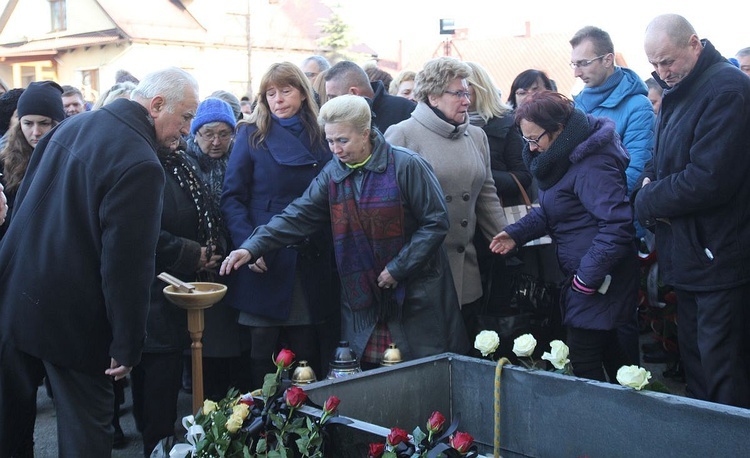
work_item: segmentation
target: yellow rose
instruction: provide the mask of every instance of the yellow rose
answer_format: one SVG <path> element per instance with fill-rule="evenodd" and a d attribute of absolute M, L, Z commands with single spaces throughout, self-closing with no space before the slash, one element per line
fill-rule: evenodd
<path fill-rule="evenodd" d="M 241 403 L 240 404 L 234 405 L 233 408 L 233 414 L 231 415 L 239 415 L 243 420 L 247 418 L 249 414 L 250 410 L 248 405 Z"/>
<path fill-rule="evenodd" d="M 238 415 L 233 413 L 227 421 L 226 426 L 227 430 L 233 434 L 237 432 L 241 427 L 243 423 L 243 418 Z"/>
<path fill-rule="evenodd" d="M 498 334 L 494 331 L 488 330 L 483 330 L 475 337 L 474 347 L 481 352 L 482 356 L 487 356 L 495 352 L 499 345 L 499 338 Z"/>
<path fill-rule="evenodd" d="M 648 384 L 651 377 L 651 373 L 643 368 L 635 365 L 623 366 L 618 370 L 616 378 L 619 383 L 624 386 L 633 388 L 637 390 L 640 390 Z"/>
<path fill-rule="evenodd" d="M 217 403 L 208 399 L 206 399 L 202 408 L 202 411 L 204 415 L 208 415 L 216 410 L 218 407 Z"/>
<path fill-rule="evenodd" d="M 561 340 L 553 340 L 550 344 L 552 353 L 548 352 L 543 353 L 542 358 L 543 359 L 551 362 L 556 369 L 562 370 L 571 361 L 568 359 L 569 349 Z"/>
<path fill-rule="evenodd" d="M 525 334 L 520 336 L 514 340 L 514 345 L 512 351 L 519 357 L 531 357 L 533 353 L 537 343 L 536 339 L 530 334 Z"/>

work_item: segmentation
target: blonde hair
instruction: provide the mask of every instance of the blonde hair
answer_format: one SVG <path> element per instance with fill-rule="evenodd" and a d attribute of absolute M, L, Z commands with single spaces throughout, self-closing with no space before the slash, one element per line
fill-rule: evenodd
<path fill-rule="evenodd" d="M 475 62 L 465 62 L 472 69 L 472 74 L 467 78 L 467 82 L 474 88 L 475 98 L 475 108 L 479 115 L 486 122 L 495 117 L 502 117 L 512 110 L 506 105 L 502 101 L 499 91 L 494 84 L 490 76 L 485 69 Z"/>
<path fill-rule="evenodd" d="M 322 130 L 326 124 L 332 124 L 345 123 L 350 125 L 356 130 L 363 133 L 370 128 L 371 131 L 371 109 L 365 98 L 356 95 L 346 94 L 332 99 L 324 104 L 321 109 L 318 118 L 318 122 Z"/>
<path fill-rule="evenodd" d="M 399 73 L 396 77 L 391 83 L 389 89 L 389 93 L 392 95 L 398 95 L 398 91 L 401 83 L 415 80 L 416 72 L 410 70 L 406 70 Z"/>

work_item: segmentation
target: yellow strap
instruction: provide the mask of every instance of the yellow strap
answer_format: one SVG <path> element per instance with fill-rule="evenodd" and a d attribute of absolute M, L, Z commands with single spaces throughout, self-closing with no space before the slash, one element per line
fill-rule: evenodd
<path fill-rule="evenodd" d="M 509 364 L 509 360 L 504 357 L 498 360 L 495 372 L 494 387 L 494 444 L 493 442 L 494 450 L 494 458 L 500 458 L 500 436 L 501 414 L 500 396 L 501 380 L 502 369 L 505 364 Z"/>

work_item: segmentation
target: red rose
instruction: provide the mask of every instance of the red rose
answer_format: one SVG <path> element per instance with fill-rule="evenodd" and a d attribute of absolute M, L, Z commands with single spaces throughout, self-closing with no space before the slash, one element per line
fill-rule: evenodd
<path fill-rule="evenodd" d="M 450 438 L 450 446 L 457 451 L 462 454 L 464 454 L 468 452 L 473 443 L 473 438 L 470 434 L 462 432 L 457 432 Z"/>
<path fill-rule="evenodd" d="M 389 445 L 395 446 L 403 442 L 408 441 L 408 434 L 405 430 L 398 428 L 393 427 L 387 437 L 387 441 Z"/>
<path fill-rule="evenodd" d="M 288 388 L 285 394 L 285 401 L 289 407 L 297 408 L 303 405 L 307 399 L 307 395 L 302 388 L 295 386 L 291 386 L 293 387 Z"/>
<path fill-rule="evenodd" d="M 281 369 L 285 369 L 289 367 L 294 362 L 295 354 L 290 350 L 286 349 L 282 349 L 278 355 L 275 360 L 275 365 Z"/>
<path fill-rule="evenodd" d="M 368 458 L 379 458 L 383 455 L 385 448 L 385 444 L 381 443 L 370 443 L 369 446 Z"/>
<path fill-rule="evenodd" d="M 446 419 L 440 412 L 436 411 L 432 413 L 432 414 L 427 423 L 427 428 L 429 432 L 436 433 L 440 432 L 442 429 L 446 420 Z"/>
<path fill-rule="evenodd" d="M 248 405 L 249 407 L 253 407 L 254 405 L 254 400 L 253 396 L 249 393 L 245 393 L 247 394 L 243 394 L 240 398 L 239 403 Z"/>
<path fill-rule="evenodd" d="M 324 408 L 324 412 L 329 414 L 333 414 L 336 410 L 338 407 L 340 403 L 340 399 L 335 396 L 330 396 L 325 403 Z"/>

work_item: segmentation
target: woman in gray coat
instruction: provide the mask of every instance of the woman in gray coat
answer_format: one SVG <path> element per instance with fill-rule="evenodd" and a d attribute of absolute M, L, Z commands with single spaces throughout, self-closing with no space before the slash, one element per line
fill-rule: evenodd
<path fill-rule="evenodd" d="M 225 275 L 277 248 L 292 244 L 330 224 L 333 236 L 335 256 L 341 281 L 342 333 L 368 368 L 378 364 L 385 349 L 392 341 L 399 347 L 405 359 L 423 357 L 447 351 L 466 353 L 468 342 L 460 318 L 457 298 L 442 243 L 448 228 L 448 217 L 439 184 L 430 167 L 422 158 L 410 151 L 389 145 L 376 129 L 371 128 L 371 112 L 364 98 L 346 94 L 331 100 L 322 107 L 319 119 L 335 159 L 329 162 L 301 196 L 263 226 L 257 227 L 250 237 L 224 260 L 220 272 Z"/>
<path fill-rule="evenodd" d="M 394 145 L 402 146 L 416 152 L 427 160 L 434 170 L 443 191 L 450 221 L 450 228 L 443 244 L 447 252 L 455 285 L 465 319 L 469 324 L 478 307 L 483 294 L 476 252 L 473 242 L 477 225 L 487 240 L 491 240 L 496 230 L 504 228 L 506 223 L 502 207 L 497 194 L 492 174 L 489 147 L 487 137 L 483 130 L 469 123 L 470 94 L 467 79 L 472 73 L 468 65 L 453 58 L 442 57 L 428 61 L 415 78 L 415 94 L 418 104 L 410 119 L 390 127 L 385 134 L 386 140 Z"/>

